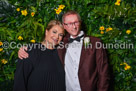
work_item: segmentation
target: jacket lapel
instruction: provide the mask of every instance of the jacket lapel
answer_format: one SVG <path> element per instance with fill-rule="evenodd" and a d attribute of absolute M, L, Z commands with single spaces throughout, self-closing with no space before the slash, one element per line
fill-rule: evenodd
<path fill-rule="evenodd" d="M 81 67 L 85 60 L 83 59 L 87 58 L 87 56 L 89 53 L 89 48 L 85 48 L 84 42 L 84 38 L 87 37 L 89 37 L 85 35 L 83 39 L 83 44 L 81 52 L 80 60 L 79 67 L 79 71 Z"/>

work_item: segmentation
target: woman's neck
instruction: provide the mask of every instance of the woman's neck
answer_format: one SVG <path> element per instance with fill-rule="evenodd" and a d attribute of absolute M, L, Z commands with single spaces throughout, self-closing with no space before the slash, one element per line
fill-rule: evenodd
<path fill-rule="evenodd" d="M 47 41 L 44 40 L 42 43 L 47 49 L 55 49 L 53 45 Z"/>

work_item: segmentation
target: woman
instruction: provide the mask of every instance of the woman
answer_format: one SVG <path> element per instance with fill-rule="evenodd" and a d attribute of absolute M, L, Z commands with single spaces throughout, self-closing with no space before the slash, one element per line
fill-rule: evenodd
<path fill-rule="evenodd" d="M 64 34 L 64 30 L 63 26 L 60 22 L 56 20 L 51 20 L 53 21 L 50 21 L 46 29 L 45 34 L 45 39 L 42 43 L 30 45 L 33 46 L 32 50 L 28 51 L 29 55 L 29 58 L 22 60 L 19 59 L 17 65 L 14 82 L 14 91 L 65 91 L 65 74 L 64 69 L 59 58 L 58 54 L 56 49 L 54 49 L 54 46 L 58 45 L 62 39 Z M 45 50 L 42 49 L 44 48 Z M 39 46 L 40 44 L 40 48 Z"/>

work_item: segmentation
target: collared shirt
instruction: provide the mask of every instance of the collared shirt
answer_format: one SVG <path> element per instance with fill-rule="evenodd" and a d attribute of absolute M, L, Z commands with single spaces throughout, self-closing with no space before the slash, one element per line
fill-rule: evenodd
<path fill-rule="evenodd" d="M 83 42 L 83 37 L 82 37 L 80 42 L 75 41 L 75 40 L 71 43 L 69 45 L 66 52 L 65 61 L 65 65 L 66 79 L 66 91 L 81 91 L 81 89 L 78 76 L 78 72 L 80 60 L 81 53 Z M 82 31 L 80 31 L 80 34 L 77 36 L 81 36 L 85 33 Z M 70 36 L 71 38 L 73 37 L 71 36 Z"/>

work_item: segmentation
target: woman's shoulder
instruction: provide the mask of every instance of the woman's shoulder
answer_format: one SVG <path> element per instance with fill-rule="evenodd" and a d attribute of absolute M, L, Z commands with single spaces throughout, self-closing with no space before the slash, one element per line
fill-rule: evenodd
<path fill-rule="evenodd" d="M 29 43 L 31 44 L 27 44 L 27 50 L 28 52 L 31 51 L 39 49 L 37 48 L 40 47 L 41 44 L 39 43 Z"/>
<path fill-rule="evenodd" d="M 40 51 L 39 51 L 42 45 L 40 44 L 42 43 L 32 43 L 34 44 L 30 43 L 32 44 L 27 44 L 26 48 L 27 46 L 27 51 L 26 51 L 28 54 L 28 58 L 19 59 L 17 60 L 18 64 L 22 65 L 24 63 L 26 65 L 30 65 L 30 64 L 34 65 L 37 61 L 38 58 L 40 54 Z"/>
<path fill-rule="evenodd" d="M 47 48 L 43 47 L 45 46 L 40 43 L 30 43 L 32 44 L 28 44 L 27 47 L 27 51 L 28 53 L 35 52 L 39 50 L 45 50 Z"/>
<path fill-rule="evenodd" d="M 26 51 L 29 55 L 29 59 L 33 59 L 33 60 L 37 58 L 37 57 L 40 53 L 40 51 L 42 47 L 41 43 L 31 43 L 33 44 L 28 44 L 27 49 L 27 51 Z"/>

